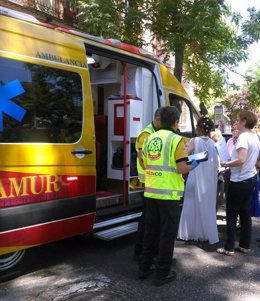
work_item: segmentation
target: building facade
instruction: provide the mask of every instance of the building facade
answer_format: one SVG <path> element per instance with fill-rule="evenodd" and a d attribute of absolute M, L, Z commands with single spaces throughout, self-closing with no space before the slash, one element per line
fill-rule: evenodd
<path fill-rule="evenodd" d="M 52 24 L 56 26 L 65 26 L 71 28 L 80 28 L 80 19 L 78 18 L 78 14 L 77 1 L 61 0 L 13 0 L 9 1 L 5 0 L 0 0 L 0 6 L 16 10 L 21 12 L 30 14 L 34 16 L 41 21 Z"/>

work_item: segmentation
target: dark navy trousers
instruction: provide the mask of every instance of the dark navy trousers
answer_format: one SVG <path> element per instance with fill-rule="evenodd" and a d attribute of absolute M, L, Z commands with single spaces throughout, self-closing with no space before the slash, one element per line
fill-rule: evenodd
<path fill-rule="evenodd" d="M 173 200 L 163 200 L 150 198 L 146 198 L 145 230 L 144 237 L 144 242 L 140 262 L 140 270 L 145 271 L 149 269 L 153 261 L 155 250 L 158 250 L 158 256 L 156 262 L 156 277 L 161 278 L 165 277 L 169 274 L 171 267 L 175 241 L 177 236 L 180 216 L 180 210 L 179 201 Z"/>
<path fill-rule="evenodd" d="M 256 184 L 257 176 L 255 176 L 246 180 L 238 182 L 229 181 L 229 189 L 226 207 L 227 231 L 227 238 L 225 246 L 225 249 L 229 251 L 233 251 L 235 246 L 236 226 L 238 216 L 240 216 L 240 222 L 241 226 L 240 233 L 239 246 L 248 249 L 250 248 L 251 238 L 252 223 L 251 218 L 251 201 L 252 193 Z"/>

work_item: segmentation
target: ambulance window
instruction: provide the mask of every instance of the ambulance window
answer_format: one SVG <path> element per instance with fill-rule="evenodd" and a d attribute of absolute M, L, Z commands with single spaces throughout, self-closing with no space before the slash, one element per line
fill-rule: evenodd
<path fill-rule="evenodd" d="M 83 106 L 81 78 L 79 74 L 65 70 L 38 65 L 5 58 L 0 58 L 0 92 L 2 89 L 2 97 L 0 105 L 1 114 L 3 115 L 2 130 L 0 133 L 0 142 L 36 142 L 59 143 L 73 143 L 77 141 L 81 135 L 82 127 L 82 115 Z M 23 94 L 21 88 L 25 89 Z"/>
<path fill-rule="evenodd" d="M 194 126 L 196 127 L 198 119 L 200 118 L 199 114 L 196 112 L 194 107 L 192 107 L 192 114 Z"/>
<path fill-rule="evenodd" d="M 179 129 L 181 133 L 186 133 L 189 135 L 193 134 L 192 133 L 192 129 L 191 114 L 190 109 L 188 105 L 185 100 L 181 97 L 177 95 L 173 94 L 169 94 L 169 97 L 170 105 L 173 106 L 177 107 L 181 114 L 180 120 L 179 123 Z"/>

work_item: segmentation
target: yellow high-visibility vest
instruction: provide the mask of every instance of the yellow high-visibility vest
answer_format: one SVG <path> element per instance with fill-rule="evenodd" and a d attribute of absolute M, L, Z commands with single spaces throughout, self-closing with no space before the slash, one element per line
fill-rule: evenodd
<path fill-rule="evenodd" d="M 151 123 L 145 127 L 139 134 L 136 141 L 135 146 L 136 151 L 138 152 L 138 145 L 139 139 L 144 132 L 149 133 L 149 135 L 155 132 L 155 129 L 152 123 Z M 137 158 L 137 164 L 138 178 L 141 183 L 144 183 L 145 181 L 145 172 L 141 166 L 139 162 L 138 156 Z"/>
<path fill-rule="evenodd" d="M 144 196 L 146 197 L 167 200 L 180 200 L 183 195 L 184 187 L 184 182 L 182 174 L 178 173 L 176 162 L 174 156 L 177 147 L 182 137 L 171 131 L 162 129 L 152 134 L 145 140 L 143 148 L 143 157 L 146 168 L 145 173 L 145 189 Z"/>

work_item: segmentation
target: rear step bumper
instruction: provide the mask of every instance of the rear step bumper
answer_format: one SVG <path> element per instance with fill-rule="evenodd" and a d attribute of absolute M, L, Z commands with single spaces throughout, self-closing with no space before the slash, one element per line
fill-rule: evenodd
<path fill-rule="evenodd" d="M 100 239 L 108 241 L 127 235 L 137 232 L 138 222 L 133 222 L 131 223 L 130 223 L 115 227 L 104 230 L 102 230 L 98 232 L 94 232 L 93 236 Z"/>
<path fill-rule="evenodd" d="M 93 229 L 94 231 L 93 236 L 100 239 L 108 241 L 117 238 L 134 233 L 137 231 L 138 223 L 137 219 L 141 216 L 142 212 L 138 212 L 130 214 L 123 216 L 117 217 L 107 220 L 98 222 L 94 224 L 94 228 Z"/>

